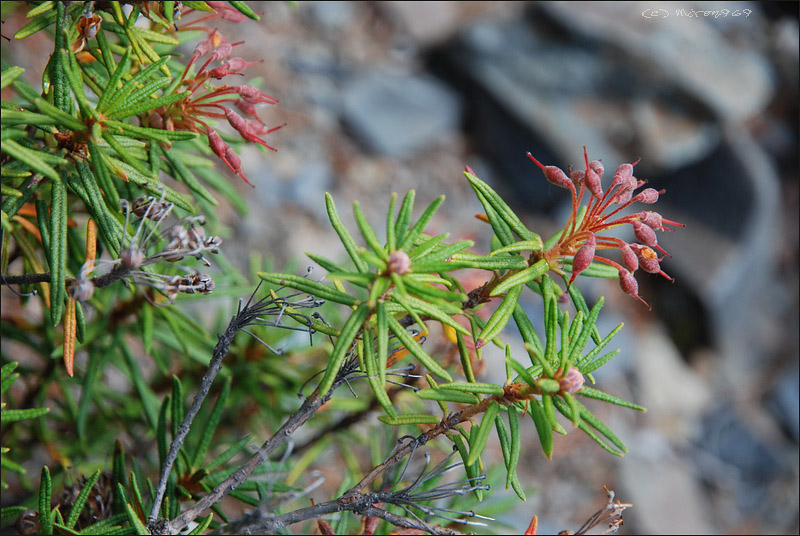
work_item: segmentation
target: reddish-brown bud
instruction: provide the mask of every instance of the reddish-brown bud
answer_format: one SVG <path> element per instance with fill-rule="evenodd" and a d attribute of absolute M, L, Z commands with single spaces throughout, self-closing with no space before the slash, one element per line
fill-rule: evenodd
<path fill-rule="evenodd" d="M 620 184 L 624 184 L 628 183 L 633 176 L 633 165 L 629 163 L 624 163 L 619 166 L 615 171 L 612 181 L 612 186 Z"/>
<path fill-rule="evenodd" d="M 239 110 L 243 112 L 244 114 L 258 119 L 257 111 L 254 104 L 250 102 L 246 101 L 242 99 L 235 100 L 235 104 Z"/>
<path fill-rule="evenodd" d="M 589 233 L 589 236 L 583 245 L 578 250 L 574 256 L 572 267 L 572 275 L 569 281 L 570 285 L 578 275 L 590 265 L 594 257 L 596 248 L 596 240 L 593 233 Z"/>
<path fill-rule="evenodd" d="M 585 183 L 587 187 L 591 193 L 595 198 L 600 199 L 603 197 L 603 193 L 601 181 L 600 176 L 593 170 L 590 167 L 585 174 Z"/>
<path fill-rule="evenodd" d="M 582 170 L 575 170 L 570 172 L 570 178 L 577 188 L 583 184 L 585 177 L 585 172 Z"/>
<path fill-rule="evenodd" d="M 601 179 L 604 173 L 604 167 L 601 161 L 597 160 L 596 160 L 589 162 L 589 166 Z"/>
<path fill-rule="evenodd" d="M 624 292 L 642 302 L 646 306 L 650 309 L 652 308 L 638 294 L 638 283 L 632 274 L 626 270 L 622 269 L 619 272 L 620 286 Z"/>
<path fill-rule="evenodd" d="M 262 103 L 276 104 L 278 100 L 262 92 L 252 85 L 242 85 L 240 86 L 232 86 L 230 89 L 234 90 L 244 100 L 254 104 Z"/>
<path fill-rule="evenodd" d="M 573 183 L 563 170 L 555 166 L 545 166 L 538 161 L 529 151 L 527 155 L 543 172 L 547 181 L 557 186 L 574 191 L 574 185 Z"/>
<path fill-rule="evenodd" d="M 657 247 L 657 237 L 654 230 L 650 227 L 636 220 L 632 222 L 635 235 L 640 242 L 648 246 L 653 247 Z"/>
<path fill-rule="evenodd" d="M 660 194 L 665 192 L 665 190 L 658 191 L 653 188 L 647 188 L 641 192 L 636 195 L 633 200 L 634 202 L 638 202 L 646 204 L 652 204 L 658 201 Z"/>
<path fill-rule="evenodd" d="M 620 247 L 620 251 L 622 256 L 623 263 L 628 270 L 632 273 L 638 269 L 639 265 L 639 261 L 636 254 L 630 244 L 625 243 Z"/>
<path fill-rule="evenodd" d="M 572 394 L 579 392 L 582 388 L 585 382 L 585 379 L 582 373 L 575 367 L 570 367 L 566 374 L 565 374 L 558 380 L 562 392 Z"/>
<path fill-rule="evenodd" d="M 248 67 L 262 62 L 264 60 L 248 62 L 239 57 L 235 57 L 228 60 L 225 65 L 226 68 L 232 71 L 240 71 Z"/>
<path fill-rule="evenodd" d="M 236 129 L 245 140 L 259 144 L 271 150 L 275 151 L 276 149 L 272 147 L 258 137 L 257 132 L 262 130 L 262 125 L 255 122 L 244 119 L 238 114 L 227 108 L 225 108 L 225 114 L 228 121 L 231 126 Z M 268 130 L 264 132 L 270 132 Z"/>

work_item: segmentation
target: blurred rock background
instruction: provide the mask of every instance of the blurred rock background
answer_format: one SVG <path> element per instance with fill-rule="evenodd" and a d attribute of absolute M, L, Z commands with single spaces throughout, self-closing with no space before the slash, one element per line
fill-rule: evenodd
<path fill-rule="evenodd" d="M 640 293 L 654 308 L 650 313 L 611 282 L 581 278 L 586 297 L 606 296 L 605 333 L 621 320 L 627 324 L 617 343 L 624 351 L 597 375 L 600 387 L 650 408 L 645 416 L 614 408 L 597 412 L 630 447 L 625 459 L 612 458 L 580 432 L 557 438 L 554 461 L 541 456 L 531 421 L 522 430 L 529 441 L 519 474 L 531 493 L 500 519 L 520 534 L 537 513 L 542 534 L 576 528 L 605 503 L 604 484 L 635 507 L 626 512 L 623 533 L 798 533 L 798 3 L 741 2 L 343 2 L 251 3 L 264 14 L 261 24 L 217 25 L 229 41 L 246 40 L 236 54 L 249 59 L 259 56 L 264 89 L 281 102 L 260 115 L 269 124 L 289 123 L 268 140 L 279 152 L 244 149 L 245 172 L 257 188 L 247 189 L 250 214 L 222 213 L 235 232 L 225 251 L 245 269 L 249 250 L 258 250 L 275 258 L 278 269 L 292 260 L 306 266 L 305 250 L 340 259 L 343 252 L 326 218 L 323 194 L 331 191 L 346 223 L 351 221 L 350 202 L 357 198 L 375 224 L 384 216 L 390 194 L 416 188 L 419 205 L 442 193 L 448 195 L 432 227 L 476 240 L 478 252 L 489 250 L 489 228 L 472 217 L 482 211 L 461 172 L 467 164 L 501 193 L 533 229 L 548 237 L 570 209 L 567 193 L 549 185 L 524 153 L 530 151 L 546 164 L 581 166 L 583 145 L 609 169 L 641 157 L 636 175 L 667 191 L 656 209 L 666 217 L 688 224 L 682 232 L 659 235 L 660 242 L 674 257 L 662 263 L 675 285 L 655 276 L 640 277 Z M 504 372 L 489 368 L 486 374 L 501 382 Z"/>

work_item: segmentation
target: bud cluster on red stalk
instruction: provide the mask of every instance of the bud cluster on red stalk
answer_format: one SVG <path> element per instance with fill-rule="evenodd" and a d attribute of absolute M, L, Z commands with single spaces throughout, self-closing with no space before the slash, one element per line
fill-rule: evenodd
<path fill-rule="evenodd" d="M 209 118 L 226 120 L 245 141 L 259 144 L 271 150 L 276 150 L 261 138 L 285 125 L 268 128 L 257 115 L 256 105 L 261 103 L 274 104 L 279 101 L 251 85 L 225 85 L 214 88 L 208 85 L 211 80 L 219 80 L 232 75 L 243 76 L 242 70 L 259 62 L 249 62 L 237 57 L 231 57 L 234 48 L 244 42 L 228 43 L 218 31 L 200 27 L 195 27 L 208 32 L 209 36 L 197 45 L 181 78 L 180 84 L 185 90 L 186 97 L 165 107 L 158 108 L 150 114 L 150 126 L 172 130 L 187 130 L 206 134 L 211 149 L 232 171 L 252 186 L 242 170 L 241 159 L 236 153 L 205 120 Z M 189 73 L 195 62 L 208 56 L 197 72 L 190 78 Z M 217 11 L 231 16 L 230 9 L 218 2 Z M 231 103 L 246 115 L 248 120 L 230 108 Z M 209 68 L 214 62 L 220 63 L 217 67 Z"/>
<path fill-rule="evenodd" d="M 676 230 L 665 226 L 684 227 L 681 223 L 665 219 L 657 212 L 645 211 L 615 218 L 620 211 L 637 202 L 647 204 L 654 204 L 665 191 L 646 188 L 637 194 L 633 193 L 646 183 L 633 175 L 637 161 L 620 165 L 615 171 L 610 186 L 603 191 L 602 182 L 604 167 L 600 161 L 589 161 L 588 154 L 584 146 L 584 170 L 570 170 L 569 176 L 556 166 L 544 166 L 528 152 L 528 157 L 542 170 L 547 180 L 557 186 L 570 190 L 572 198 L 572 211 L 558 243 L 540 255 L 556 270 L 567 258 L 572 257 L 572 273 L 569 284 L 594 261 L 612 266 L 618 270 L 621 288 L 628 294 L 650 307 L 638 294 L 638 284 L 633 275 L 640 266 L 645 272 L 658 274 L 674 282 L 660 267 L 661 260 L 655 250 L 668 257 L 667 252 L 658 245 L 656 231 L 672 231 Z M 602 235 L 603 232 L 630 223 L 638 243 L 629 244 L 620 239 Z M 595 254 L 600 250 L 618 249 L 622 257 L 622 264 Z M 584 218 L 578 222 L 578 210 L 588 190 L 589 194 Z"/>

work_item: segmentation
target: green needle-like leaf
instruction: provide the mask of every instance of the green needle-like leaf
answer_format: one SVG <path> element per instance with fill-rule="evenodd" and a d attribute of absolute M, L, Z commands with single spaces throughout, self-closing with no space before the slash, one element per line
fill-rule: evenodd
<path fill-rule="evenodd" d="M 101 471 L 98 469 L 86 482 L 82 488 L 78 496 L 75 500 L 65 523 L 65 526 L 70 529 L 74 528 L 84 507 L 90 493 L 100 475 Z"/>
<path fill-rule="evenodd" d="M 328 215 L 332 226 L 336 232 L 350 257 L 354 263 L 358 272 L 369 272 L 369 267 L 359 254 L 359 248 L 349 232 L 342 222 L 334 203 L 332 196 L 326 192 L 325 198 Z"/>
<path fill-rule="evenodd" d="M 429 355 L 425 351 L 400 323 L 390 315 L 387 315 L 388 323 L 391 330 L 405 347 L 431 372 L 437 376 L 449 382 L 452 381 L 451 375 L 443 368 Z"/>
<path fill-rule="evenodd" d="M 350 316 L 343 327 L 329 359 L 327 368 L 319 387 L 319 392 L 320 396 L 324 396 L 329 391 L 335 380 L 340 368 L 351 345 L 361 328 L 363 323 L 369 312 L 369 307 L 365 304 L 361 304 Z"/>
<path fill-rule="evenodd" d="M 357 299 L 345 293 L 318 282 L 302 277 L 291 274 L 279 273 L 260 272 L 256 275 L 262 279 L 271 283 L 296 289 L 319 298 L 350 306 L 356 305 Z"/>
<path fill-rule="evenodd" d="M 538 278 L 548 271 L 549 266 L 546 260 L 543 259 L 523 270 L 508 277 L 494 288 L 490 294 L 492 296 L 496 296 L 502 294 L 511 288 L 518 285 L 523 285 L 528 282 Z"/>
<path fill-rule="evenodd" d="M 520 297 L 522 289 L 522 284 L 509 290 L 500 306 L 494 312 L 487 322 L 478 339 L 477 346 L 483 346 L 494 339 L 504 328 L 511 317 Z"/>
<path fill-rule="evenodd" d="M 496 401 L 492 401 L 488 407 L 479 427 L 475 440 L 470 446 L 470 452 L 467 464 L 470 465 L 475 464 L 478 460 L 480 455 L 487 445 L 491 431 L 494 427 L 494 423 L 499 411 L 499 405 Z"/>
<path fill-rule="evenodd" d="M 407 251 L 414 246 L 416 240 L 426 227 L 439 207 L 445 199 L 444 195 L 437 198 L 428 206 L 419 219 L 403 238 L 403 240 L 400 244 L 398 249 L 401 249 Z"/>
<path fill-rule="evenodd" d="M 42 467 L 41 474 L 39 494 L 39 521 L 42 534 L 49 535 L 53 533 L 53 519 L 51 509 L 51 501 L 52 485 L 49 468 L 46 465 Z"/>

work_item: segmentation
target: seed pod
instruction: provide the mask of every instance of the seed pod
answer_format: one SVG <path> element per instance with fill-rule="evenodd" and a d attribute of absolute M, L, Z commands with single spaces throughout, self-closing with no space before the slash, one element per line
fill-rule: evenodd
<path fill-rule="evenodd" d="M 624 292 L 642 302 L 650 311 L 651 307 L 638 295 L 638 283 L 632 274 L 626 270 L 619 270 L 619 274 L 620 286 Z"/>
<path fill-rule="evenodd" d="M 234 90 L 242 99 L 253 104 L 256 104 L 264 102 L 270 104 L 274 104 L 278 102 L 278 100 L 262 92 L 252 85 L 243 85 L 239 86 L 232 86 L 230 89 Z"/>
<path fill-rule="evenodd" d="M 654 230 L 664 230 L 662 218 L 660 214 L 656 212 L 650 211 L 643 211 L 638 214 L 639 221 L 648 226 Z"/>
<path fill-rule="evenodd" d="M 636 251 L 641 268 L 649 273 L 658 274 L 671 281 L 674 281 L 674 279 L 661 270 L 657 253 L 652 249 L 648 247 L 640 247 Z"/>
<path fill-rule="evenodd" d="M 596 241 L 594 233 L 589 233 L 589 237 L 574 256 L 572 267 L 572 275 L 569 281 L 570 285 L 572 283 L 579 273 L 586 269 L 591 263 L 594 257 L 596 248 Z"/>

